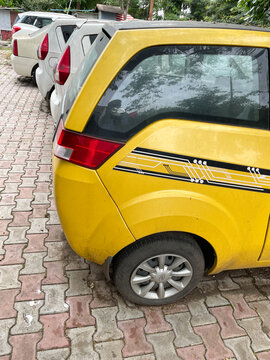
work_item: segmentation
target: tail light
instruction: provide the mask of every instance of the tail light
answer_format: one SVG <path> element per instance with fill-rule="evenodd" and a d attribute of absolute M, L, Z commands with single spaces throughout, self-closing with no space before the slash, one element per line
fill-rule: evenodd
<path fill-rule="evenodd" d="M 21 30 L 21 27 L 20 27 L 16 25 L 14 25 L 12 29 L 12 35 L 18 31 Z"/>
<path fill-rule="evenodd" d="M 13 49 L 13 54 L 14 56 L 18 56 L 18 47 L 17 40 L 16 38 L 13 42 L 12 51 Z"/>
<path fill-rule="evenodd" d="M 55 81 L 59 84 L 61 85 L 65 84 L 66 81 L 70 73 L 70 47 L 68 46 L 62 56 L 56 68 L 55 73 Z"/>
<path fill-rule="evenodd" d="M 67 130 L 63 127 L 63 123 L 61 119 L 58 127 L 55 140 L 54 149 L 54 155 L 59 158 L 88 168 L 95 169 L 99 167 L 103 163 L 114 153 L 123 145 L 123 144 L 105 140 L 103 140 L 87 136 Z"/>
<path fill-rule="evenodd" d="M 39 45 L 38 50 L 38 54 L 37 54 L 39 59 L 42 60 L 44 60 L 46 57 L 47 56 L 49 47 L 48 34 L 46 34 L 41 44 Z"/>

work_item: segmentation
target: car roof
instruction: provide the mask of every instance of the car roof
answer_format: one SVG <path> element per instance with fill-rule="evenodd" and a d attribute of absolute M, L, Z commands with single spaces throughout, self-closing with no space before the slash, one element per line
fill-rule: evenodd
<path fill-rule="evenodd" d="M 73 17 L 72 15 L 64 14 L 65 13 L 48 12 L 40 12 L 30 11 L 28 12 L 24 12 L 19 14 L 20 17 L 27 15 L 32 16 L 48 16 L 52 18 L 61 17 Z"/>
<path fill-rule="evenodd" d="M 123 30 L 129 30 L 152 29 L 180 28 L 205 28 L 222 29 L 226 30 L 230 29 L 252 31 L 270 32 L 270 29 L 255 26 L 234 24 L 224 23 L 211 23 L 207 22 L 187 21 L 152 21 L 128 20 L 130 21 L 118 22 L 113 22 L 104 25 L 103 29 L 112 37 L 115 32 Z"/>

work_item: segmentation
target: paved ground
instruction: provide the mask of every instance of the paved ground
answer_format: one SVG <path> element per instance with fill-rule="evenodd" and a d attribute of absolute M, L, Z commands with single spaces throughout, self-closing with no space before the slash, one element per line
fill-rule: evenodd
<path fill-rule="evenodd" d="M 193 360 L 220 360 L 229 359 L 252 360 L 270 360 L 270 269 L 244 270 L 223 273 L 215 277 L 205 278 L 197 289 L 184 300 L 171 306 L 142 308 L 125 302 L 118 295 L 112 284 L 106 283 L 100 267 L 85 261 L 74 254 L 65 240 L 57 215 L 53 198 L 51 176 L 51 152 L 53 129 L 53 121 L 37 89 L 29 80 L 17 77 L 5 59 L 7 52 L 3 50 L 0 55 L 0 255 L 0 360 L 60 360 L 64 359 L 111 360 L 125 359 L 132 360 L 172 360 L 176 359 Z"/>

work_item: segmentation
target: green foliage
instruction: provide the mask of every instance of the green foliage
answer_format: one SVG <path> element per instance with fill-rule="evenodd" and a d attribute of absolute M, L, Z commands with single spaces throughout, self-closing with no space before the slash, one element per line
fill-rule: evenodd
<path fill-rule="evenodd" d="M 238 3 L 238 7 L 243 10 L 244 10 L 245 14 L 245 20 L 251 23 L 256 24 L 266 25 L 270 26 L 270 4 L 269 0 L 239 0 Z"/>

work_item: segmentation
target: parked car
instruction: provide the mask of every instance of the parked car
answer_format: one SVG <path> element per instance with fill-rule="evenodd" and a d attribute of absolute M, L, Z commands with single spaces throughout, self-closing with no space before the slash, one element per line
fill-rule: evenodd
<path fill-rule="evenodd" d="M 13 53 L 11 56 L 11 63 L 14 70 L 17 74 L 22 76 L 29 77 L 33 77 L 34 82 L 36 82 L 36 71 L 38 64 L 37 49 L 44 36 L 48 29 L 49 25 L 30 34 L 26 34 L 21 36 L 14 35 L 12 41 L 12 47 Z"/>
<path fill-rule="evenodd" d="M 81 256 L 104 266 L 106 274 L 111 276 L 119 292 L 130 301 L 146 305 L 158 305 L 173 302 L 184 296 L 193 289 L 205 273 L 215 274 L 227 269 L 270 266 L 269 203 L 270 187 L 269 78 L 268 52 L 270 45 L 270 30 L 237 25 L 184 22 L 136 22 L 122 24 L 105 25 L 86 57 L 80 71 L 76 73 L 65 97 L 62 116 L 54 139 L 54 186 L 57 209 L 64 232 L 72 248 Z"/>
<path fill-rule="evenodd" d="M 55 68 L 69 38 L 75 29 L 77 29 L 82 23 L 86 21 L 85 19 L 78 19 L 75 18 L 71 19 L 59 19 L 53 22 L 48 30 L 41 43 L 38 49 L 39 66 L 38 66 L 36 74 L 37 84 L 42 96 L 48 101 L 51 95 L 51 94 L 54 89 L 54 72 Z"/>
<path fill-rule="evenodd" d="M 92 45 L 105 22 L 95 21 L 88 21 L 81 24 L 76 31 L 74 31 L 68 41 L 61 57 L 56 67 L 54 78 L 55 81 L 54 86 L 54 90 L 50 98 L 50 107 L 55 123 L 57 123 L 61 114 L 62 101 L 65 91 L 68 87 L 77 69 Z"/>
<path fill-rule="evenodd" d="M 74 18 L 74 16 L 66 14 L 61 13 L 45 12 L 40 12 L 31 11 L 27 12 L 19 13 L 12 28 L 12 35 L 16 34 L 14 33 L 19 33 L 20 35 L 29 34 L 36 31 L 41 28 L 48 25 L 54 20 L 57 18 L 66 18 L 70 19 Z"/>

